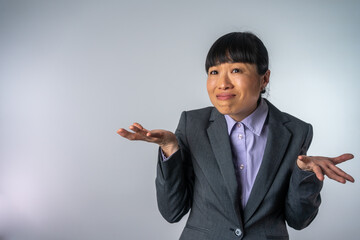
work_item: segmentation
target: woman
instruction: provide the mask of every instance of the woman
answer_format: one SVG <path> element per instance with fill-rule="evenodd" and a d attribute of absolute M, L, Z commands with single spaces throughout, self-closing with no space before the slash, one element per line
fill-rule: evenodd
<path fill-rule="evenodd" d="M 215 42 L 209 51 L 206 61 L 207 81 L 207 88 L 210 99 L 214 106 L 182 113 L 176 133 L 164 130 L 147 130 L 137 123 L 130 126 L 131 132 L 124 129 L 117 130 L 121 136 L 130 140 L 140 140 L 155 143 L 160 146 L 156 183 L 158 206 L 163 217 L 170 222 L 177 222 L 190 210 L 188 221 L 180 239 L 289 239 L 285 223 L 296 229 L 301 229 L 309 225 L 317 214 L 320 203 L 320 192 L 324 175 L 339 182 L 354 181 L 352 177 L 334 165 L 353 158 L 352 154 L 345 154 L 335 158 L 305 156 L 312 138 L 312 126 L 288 114 L 281 112 L 268 101 L 260 97 L 265 90 L 270 78 L 267 50 L 259 38 L 249 32 L 236 32 L 224 35 Z"/>

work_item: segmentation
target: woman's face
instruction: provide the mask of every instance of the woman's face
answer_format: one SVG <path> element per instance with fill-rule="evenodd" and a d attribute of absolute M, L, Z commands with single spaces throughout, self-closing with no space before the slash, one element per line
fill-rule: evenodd
<path fill-rule="evenodd" d="M 256 109 L 261 90 L 265 88 L 269 81 L 270 72 L 269 70 L 263 75 L 259 75 L 255 64 L 241 63 L 224 63 L 209 68 L 207 83 L 207 90 L 211 101 L 215 108 L 221 113 L 225 115 L 228 115 L 237 121 L 241 121 L 252 113 Z"/>

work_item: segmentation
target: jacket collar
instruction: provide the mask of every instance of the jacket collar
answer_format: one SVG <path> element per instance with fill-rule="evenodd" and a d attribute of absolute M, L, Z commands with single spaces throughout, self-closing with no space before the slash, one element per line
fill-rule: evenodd
<path fill-rule="evenodd" d="M 232 157 L 231 147 L 225 117 L 214 107 L 209 119 L 210 123 L 207 131 L 210 143 L 225 183 L 226 184 L 228 193 L 231 200 L 232 208 L 236 213 L 240 222 L 246 223 L 256 211 L 269 189 L 275 177 L 283 158 L 291 137 L 291 132 L 283 125 L 290 120 L 274 106 L 269 101 L 265 100 L 269 108 L 268 115 L 268 128 L 269 128 L 267 141 L 262 162 L 249 197 L 248 203 L 242 213 L 240 206 L 238 188 Z"/>

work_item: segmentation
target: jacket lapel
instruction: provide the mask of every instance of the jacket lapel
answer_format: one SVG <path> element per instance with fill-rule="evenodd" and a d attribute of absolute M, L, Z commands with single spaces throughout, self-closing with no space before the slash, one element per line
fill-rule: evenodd
<path fill-rule="evenodd" d="M 224 180 L 229 196 L 231 200 L 232 210 L 236 215 L 242 227 L 242 222 L 240 210 L 240 204 L 238 192 L 238 186 L 234 167 L 232 159 L 232 154 L 230 142 L 227 130 L 227 126 L 226 121 L 223 115 L 221 114 L 214 108 L 212 112 L 211 116 L 209 120 L 211 122 L 207 130 L 208 135 L 211 146 L 217 162 L 220 169 L 221 174 Z"/>
<path fill-rule="evenodd" d="M 283 116 L 280 111 L 267 101 L 269 107 L 268 126 L 268 134 L 267 141 L 262 162 L 251 192 L 246 206 L 244 210 L 244 223 L 246 223 L 254 213 L 264 198 L 272 183 L 276 175 L 285 153 L 291 137 L 291 134 L 288 130 L 284 125 L 287 120 Z"/>

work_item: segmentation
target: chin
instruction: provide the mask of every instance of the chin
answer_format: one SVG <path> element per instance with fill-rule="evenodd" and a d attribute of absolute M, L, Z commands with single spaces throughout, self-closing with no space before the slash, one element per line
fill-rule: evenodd
<path fill-rule="evenodd" d="M 220 113 L 224 115 L 228 115 L 232 114 L 232 111 L 229 109 L 223 108 L 225 107 L 220 107 L 214 106 Z"/>

